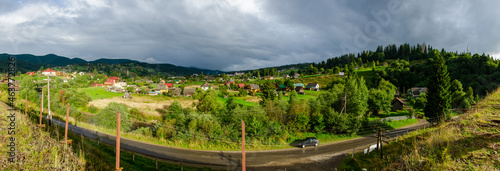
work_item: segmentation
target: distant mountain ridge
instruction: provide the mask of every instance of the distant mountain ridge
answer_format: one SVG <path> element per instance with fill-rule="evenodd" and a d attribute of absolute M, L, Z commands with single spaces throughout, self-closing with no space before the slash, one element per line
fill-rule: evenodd
<path fill-rule="evenodd" d="M 103 58 L 92 61 L 87 61 L 83 59 L 79 58 L 70 58 L 53 54 L 49 54 L 42 56 L 38 56 L 30 54 L 21 54 L 15 55 L 3 53 L 4 54 L 0 54 L 0 64 L 6 64 L 4 65 L 0 65 L 0 72 L 6 73 L 7 69 L 7 65 L 6 65 L 9 61 L 9 57 L 13 56 L 16 57 L 16 70 L 25 73 L 25 72 L 38 70 L 42 66 L 46 67 L 44 68 L 51 67 L 64 66 L 77 64 L 96 63 L 118 64 L 131 63 L 136 63 L 144 67 L 150 68 L 154 68 L 165 72 L 169 72 L 178 74 L 182 75 L 187 74 L 202 73 L 209 74 L 224 73 L 224 72 L 217 70 L 202 69 L 198 68 L 190 67 L 177 66 L 172 64 L 151 64 L 134 60 L 128 59 L 109 59 Z"/>

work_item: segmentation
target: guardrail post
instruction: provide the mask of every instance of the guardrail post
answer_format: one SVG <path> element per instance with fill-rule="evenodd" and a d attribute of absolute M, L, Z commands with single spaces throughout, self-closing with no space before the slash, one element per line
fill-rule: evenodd
<path fill-rule="evenodd" d="M 158 161 L 159 160 L 155 159 L 156 166 L 156 170 L 158 170 Z"/>

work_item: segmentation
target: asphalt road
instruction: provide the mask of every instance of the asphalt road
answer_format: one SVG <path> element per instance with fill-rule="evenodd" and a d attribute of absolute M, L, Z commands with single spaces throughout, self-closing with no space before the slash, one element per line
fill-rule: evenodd
<path fill-rule="evenodd" d="M 133 152 L 169 161 L 179 162 L 219 168 L 223 167 L 228 168 L 235 168 L 241 165 L 241 152 L 231 151 L 207 151 L 183 149 L 169 147 L 131 140 L 126 138 L 121 138 L 121 148 Z M 329 155 L 342 152 L 356 148 L 365 147 L 369 145 L 376 144 L 376 138 L 372 136 L 358 138 L 326 144 L 321 144 L 317 147 L 296 148 L 288 149 L 265 151 L 246 151 L 246 163 L 247 167 L 259 167 L 273 165 L 289 164 L 294 162 L 298 162 L 302 159 L 315 156 Z M 71 131 L 78 134 L 82 134 L 87 137 L 111 145 L 115 146 L 115 136 L 75 126 L 70 124 L 69 127 Z M 391 137 L 395 137 L 420 128 L 430 123 L 424 120 L 419 120 L 419 123 L 411 125 L 392 131 L 387 135 Z M 54 123 L 63 127 L 66 123 L 54 119 Z"/>

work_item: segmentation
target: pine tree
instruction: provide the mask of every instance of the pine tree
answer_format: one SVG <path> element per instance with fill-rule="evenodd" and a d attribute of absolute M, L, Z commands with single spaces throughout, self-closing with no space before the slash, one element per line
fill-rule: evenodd
<path fill-rule="evenodd" d="M 437 117 L 444 117 L 448 112 L 451 107 L 451 100 L 449 91 L 450 83 L 449 73 L 448 73 L 444 58 L 440 54 L 437 50 L 433 52 L 434 59 L 432 66 L 432 72 L 428 82 L 427 103 L 425 106 L 424 111 L 425 115 L 430 118 Z"/>

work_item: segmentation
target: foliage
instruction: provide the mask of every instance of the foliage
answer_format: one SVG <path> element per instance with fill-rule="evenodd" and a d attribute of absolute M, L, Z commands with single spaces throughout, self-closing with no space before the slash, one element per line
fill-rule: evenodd
<path fill-rule="evenodd" d="M 432 72 L 431 76 L 429 80 L 428 89 L 427 104 L 425 105 L 424 112 L 426 116 L 430 118 L 437 117 L 441 117 L 448 113 L 450 108 L 451 108 L 450 103 L 451 99 L 450 98 L 449 90 L 450 84 L 450 80 L 446 65 L 445 64 L 445 59 L 441 56 L 437 50 L 434 53 Z"/>
<path fill-rule="evenodd" d="M 111 103 L 110 103 L 104 108 L 97 113 L 94 117 L 94 121 L 96 125 L 102 126 L 106 128 L 115 129 L 116 129 L 117 112 L 120 112 L 121 116 L 121 129 L 125 132 L 127 132 L 131 127 L 131 122 L 129 116 L 129 111 L 127 110 L 127 106 L 113 102 Z"/>

